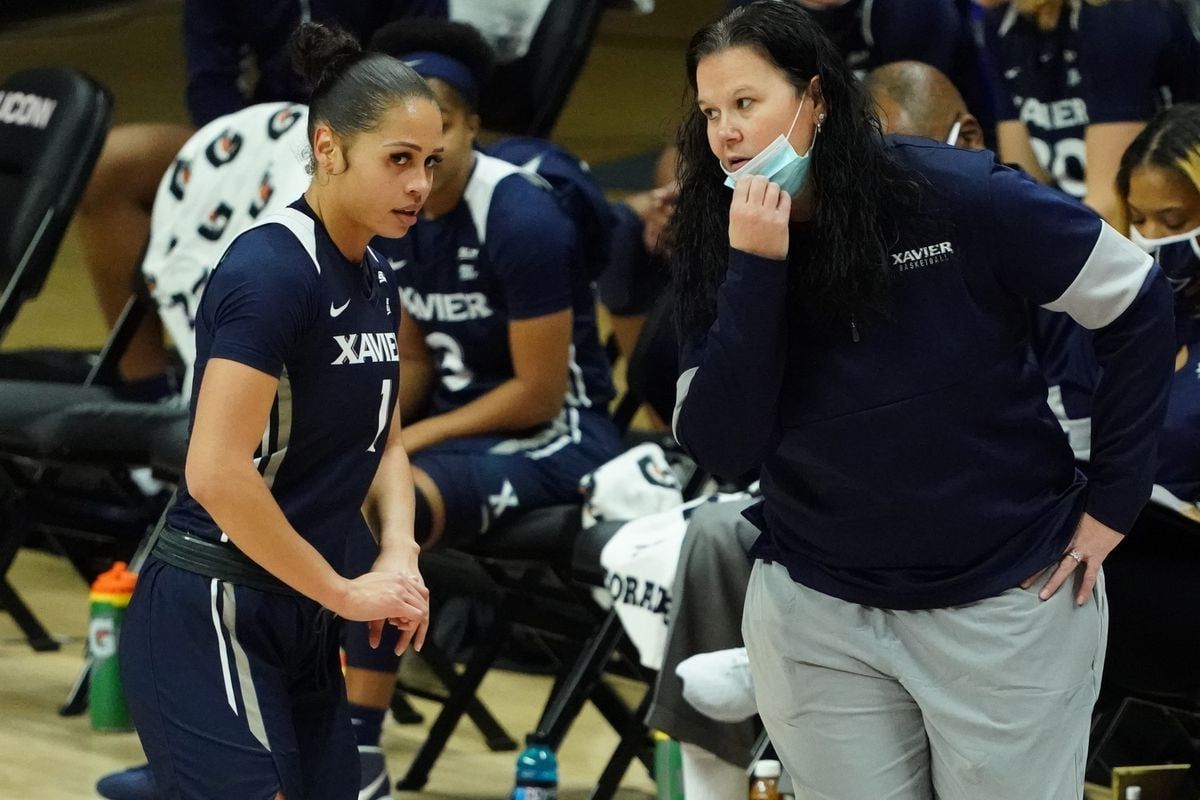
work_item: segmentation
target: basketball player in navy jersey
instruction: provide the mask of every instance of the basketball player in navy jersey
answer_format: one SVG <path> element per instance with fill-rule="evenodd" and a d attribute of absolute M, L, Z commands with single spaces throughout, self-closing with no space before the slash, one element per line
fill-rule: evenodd
<path fill-rule="evenodd" d="M 992 79 L 999 92 L 997 110 L 999 155 L 1004 162 L 1017 164 L 1040 181 L 1084 201 L 1116 225 L 1120 207 L 1113 183 L 1122 153 L 1163 104 L 1200 100 L 1200 81 L 1195 66 L 1200 57 L 1197 12 L 1181 2 L 1150 0 L 1120 0 L 1100 3 L 1081 0 L 977 0 L 989 9 L 984 26 L 989 57 L 997 73 Z"/>
<path fill-rule="evenodd" d="M 620 452 L 619 436 L 606 411 L 613 395 L 608 363 L 597 336 L 593 294 L 579 227 L 532 169 L 523 169 L 475 149 L 480 89 L 489 68 L 490 52 L 478 33 L 466 25 L 415 21 L 385 29 L 375 37 L 374 46 L 402 57 L 434 87 L 442 110 L 446 153 L 419 223 L 409 236 L 386 248 L 403 305 L 399 347 L 402 375 L 399 411 L 406 420 L 403 439 L 412 461 L 416 492 L 416 531 L 423 548 L 456 544 L 478 537 L 534 508 L 576 501 L 580 477 Z M 378 735 L 393 690 L 397 660 L 392 647 L 368 648 L 364 626 L 349 626 L 346 632 L 347 686 L 363 760 L 363 798 L 385 797 L 389 787 Z M 370 565 L 375 544 L 362 535 L 351 542 L 351 563 Z"/>
<path fill-rule="evenodd" d="M 1116 186 L 1132 240 L 1156 257 L 1166 274 L 1174 293 L 1176 364 L 1155 474 L 1155 499 L 1183 514 L 1200 520 L 1200 357 L 1200 131 L 1200 104 L 1181 104 L 1156 115 L 1124 154 L 1117 175 Z M 1070 437 L 1078 459 L 1090 459 L 1093 409 L 1092 394 L 1101 375 L 1090 349 L 1090 334 L 1077 326 L 1067 325 L 1053 315 L 1038 314 L 1037 344 L 1051 393 L 1051 403 Z"/>
<path fill-rule="evenodd" d="M 377 642 L 385 620 L 403 631 L 396 648 L 423 642 L 429 602 L 417 569 L 410 473 L 396 409 L 399 386 L 398 297 L 388 264 L 366 246 L 372 236 L 406 236 L 428 194 L 441 143 L 441 121 L 433 93 L 409 67 L 384 55 L 364 54 L 349 35 L 308 24 L 296 35 L 296 58 L 315 86 L 308 122 L 314 179 L 303 197 L 235 239 L 211 276 L 197 315 L 192 427 L 184 480 L 137 586 L 122 635 L 121 664 L 133 716 L 162 798 L 354 798 L 359 765 L 340 672 L 335 617 L 371 623 L 369 638 Z M 361 508 L 369 496 L 380 544 L 379 555 L 360 578 L 343 578 L 347 538 L 369 535 Z"/>

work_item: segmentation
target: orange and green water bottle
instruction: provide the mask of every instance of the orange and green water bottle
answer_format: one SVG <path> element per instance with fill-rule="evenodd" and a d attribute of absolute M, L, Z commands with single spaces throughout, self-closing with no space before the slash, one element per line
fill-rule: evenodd
<path fill-rule="evenodd" d="M 117 656 L 117 647 L 123 616 L 132 596 L 137 576 L 128 570 L 125 562 L 116 562 L 111 569 L 97 577 L 91 588 L 88 646 L 92 662 L 89 692 L 89 707 L 92 727 L 97 730 L 131 730 L 132 726 L 124 697 Z"/>

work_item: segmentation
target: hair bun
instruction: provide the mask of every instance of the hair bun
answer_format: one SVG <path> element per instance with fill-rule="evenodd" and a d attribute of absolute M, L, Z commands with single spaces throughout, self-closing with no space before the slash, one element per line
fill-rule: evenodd
<path fill-rule="evenodd" d="M 293 65 L 295 69 L 314 89 L 336 78 L 351 63 L 363 54 L 363 49 L 352 35 L 341 29 L 314 22 L 308 22 L 299 26 L 292 37 L 290 46 Z"/>

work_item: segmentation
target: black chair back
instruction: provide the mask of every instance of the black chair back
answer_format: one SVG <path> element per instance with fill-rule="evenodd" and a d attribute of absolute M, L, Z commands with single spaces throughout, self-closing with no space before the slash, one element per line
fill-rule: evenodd
<path fill-rule="evenodd" d="M 525 56 L 496 69 L 485 92 L 480 112 L 484 127 L 496 131 L 544 138 L 548 137 L 587 58 L 605 5 L 604 0 L 551 0 Z"/>
<path fill-rule="evenodd" d="M 1104 566 L 1109 607 L 1109 640 L 1103 680 L 1107 702 L 1117 702 L 1125 696 L 1200 712 L 1200 605 L 1196 589 L 1200 566 L 1200 523 L 1152 503 L 1145 508 L 1131 532 L 1106 560 Z"/>
<path fill-rule="evenodd" d="M 0 338 L 6 332 L 22 303 L 40 292 L 69 221 L 99 155 L 109 127 L 112 103 L 108 91 L 86 76 L 71 69 L 50 67 L 21 71 L 0 82 Z"/>

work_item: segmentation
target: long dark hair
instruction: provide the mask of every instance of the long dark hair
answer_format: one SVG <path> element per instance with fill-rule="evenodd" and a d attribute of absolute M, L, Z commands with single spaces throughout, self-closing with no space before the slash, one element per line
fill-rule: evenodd
<path fill-rule="evenodd" d="M 1150 165 L 1177 170 L 1187 177 L 1200 192 L 1200 103 L 1181 103 L 1161 112 L 1154 117 L 1128 147 L 1122 157 L 1116 179 L 1118 193 L 1123 203 L 1128 200 L 1131 173 L 1137 166 Z"/>
<path fill-rule="evenodd" d="M 803 266 L 790 272 L 790 295 L 802 299 L 804 312 L 815 322 L 828 323 L 850 319 L 856 312 L 882 305 L 889 277 L 887 252 L 896 239 L 892 218 L 912 202 L 914 185 L 887 152 L 871 99 L 812 16 L 795 3 L 784 0 L 762 0 L 735 10 L 694 34 L 685 58 L 693 101 L 697 89 L 696 70 L 702 58 L 735 47 L 750 47 L 783 71 L 799 92 L 804 90 L 813 76 L 818 76 L 828 116 L 815 140 L 809 179 L 814 190 L 813 247 L 791 256 Z M 724 176 L 708 144 L 705 119 L 692 103 L 679 130 L 678 143 L 679 200 L 671 225 L 672 256 L 677 319 L 684 336 L 705 331 L 715 318 L 716 295 L 727 268 L 730 193 L 723 185 Z"/>
<path fill-rule="evenodd" d="M 428 85 L 410 66 L 388 55 L 365 52 L 353 35 L 337 28 L 310 22 L 301 25 L 293 35 L 290 44 L 293 65 L 312 87 L 308 120 L 308 139 L 311 144 L 317 124 L 325 121 L 338 135 L 349 137 L 361 132 L 373 130 L 389 107 L 398 101 L 418 96 L 436 104 L 436 96 Z M 315 170 L 315 159 L 310 159 L 310 172 Z"/>

